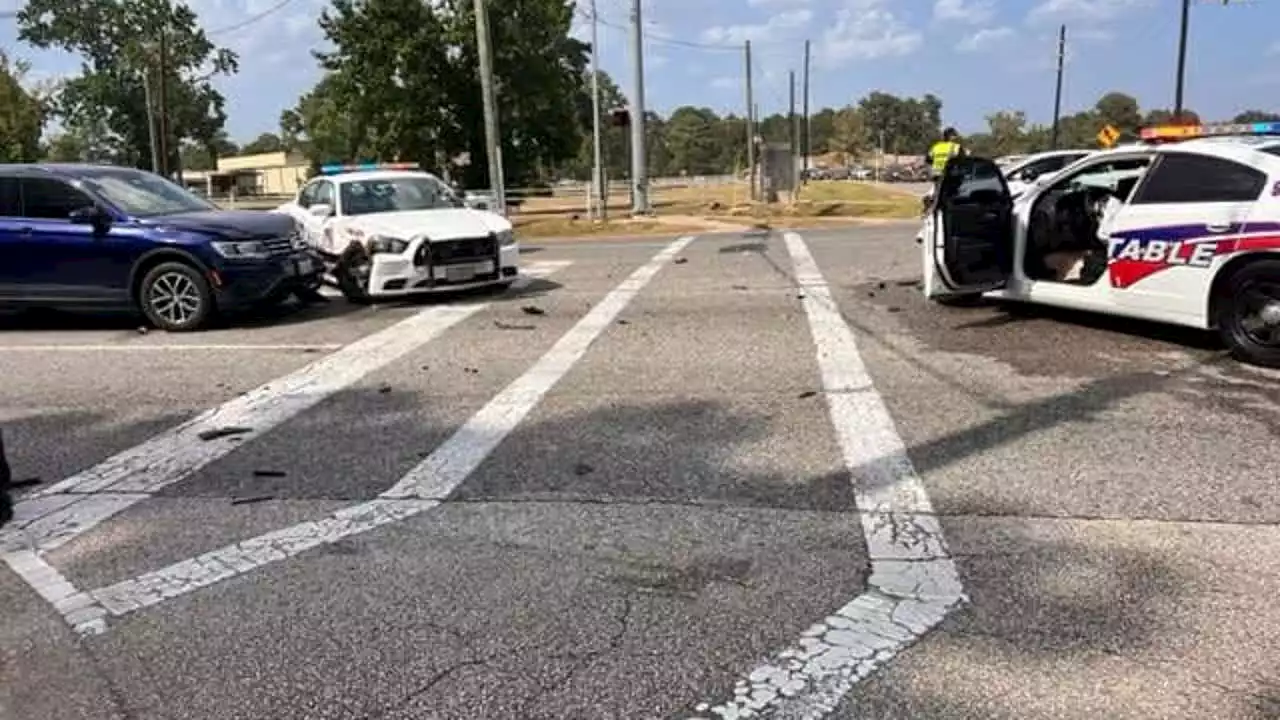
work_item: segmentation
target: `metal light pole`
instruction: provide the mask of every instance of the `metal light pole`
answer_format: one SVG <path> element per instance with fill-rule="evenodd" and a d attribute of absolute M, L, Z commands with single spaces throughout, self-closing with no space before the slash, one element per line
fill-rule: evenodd
<path fill-rule="evenodd" d="M 633 214 L 646 214 L 649 210 L 648 184 L 646 166 L 644 79 L 643 56 L 642 0 L 632 0 L 632 47 L 634 78 L 634 88 L 630 114 L 631 132 L 632 175 L 631 180 L 633 191 Z"/>
<path fill-rule="evenodd" d="M 593 169 L 592 180 L 598 208 L 595 216 L 602 220 L 607 219 L 607 206 L 608 198 L 603 176 L 601 131 L 600 122 L 599 65 L 597 6 L 596 0 L 591 0 L 591 16 L 592 22 L 591 35 L 592 57 L 592 96 L 593 132 Z"/>
<path fill-rule="evenodd" d="M 1058 146 L 1061 105 L 1062 88 L 1064 68 L 1066 25 L 1062 24 L 1060 28 L 1058 46 L 1056 87 L 1054 105 L 1051 141 L 1051 149 L 1056 150 Z"/>

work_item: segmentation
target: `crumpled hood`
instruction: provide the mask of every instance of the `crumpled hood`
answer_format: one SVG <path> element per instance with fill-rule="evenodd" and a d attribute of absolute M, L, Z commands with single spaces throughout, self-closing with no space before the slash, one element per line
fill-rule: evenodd
<path fill-rule="evenodd" d="M 391 212 L 355 216 L 345 219 L 347 228 L 362 230 L 367 234 L 382 234 L 407 240 L 416 235 L 425 234 L 433 241 L 480 237 L 511 230 L 512 224 L 503 217 L 495 213 L 465 208 L 450 208 L 444 209 Z"/>
<path fill-rule="evenodd" d="M 161 228 L 168 227 L 180 230 L 219 235 L 230 240 L 244 239 L 258 237 L 287 237 L 295 231 L 295 221 L 290 216 L 272 212 L 241 210 L 219 210 L 170 215 L 141 219 L 142 224 Z"/>

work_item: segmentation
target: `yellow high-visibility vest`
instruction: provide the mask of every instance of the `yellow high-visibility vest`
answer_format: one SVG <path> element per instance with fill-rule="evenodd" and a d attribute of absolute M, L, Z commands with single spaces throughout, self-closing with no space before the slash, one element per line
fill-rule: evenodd
<path fill-rule="evenodd" d="M 935 174 L 941 174 L 946 165 L 947 161 L 953 156 L 959 153 L 961 147 L 959 143 L 950 141 L 938 141 L 931 146 L 930 155 L 932 170 Z"/>

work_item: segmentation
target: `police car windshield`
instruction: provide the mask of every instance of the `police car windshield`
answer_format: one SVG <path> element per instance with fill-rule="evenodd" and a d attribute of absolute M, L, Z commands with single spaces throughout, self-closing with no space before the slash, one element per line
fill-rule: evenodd
<path fill-rule="evenodd" d="M 344 215 L 359 215 L 389 212 L 440 209 L 458 207 L 452 195 L 442 183 L 430 176 L 406 176 L 350 181 L 340 184 L 341 205 Z"/>
<path fill-rule="evenodd" d="M 105 167 L 78 172 L 78 179 L 83 185 L 128 215 L 143 218 L 194 212 L 203 212 L 219 209 L 216 205 L 155 174 L 127 168 L 113 168 Z"/>

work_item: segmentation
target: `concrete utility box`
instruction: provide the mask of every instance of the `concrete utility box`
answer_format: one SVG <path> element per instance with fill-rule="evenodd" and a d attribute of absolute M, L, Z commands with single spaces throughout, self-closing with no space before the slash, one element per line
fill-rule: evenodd
<path fill-rule="evenodd" d="M 790 192 L 796 190 L 797 180 L 797 165 L 796 158 L 791 146 L 786 143 L 768 143 L 763 148 L 761 157 L 763 189 L 763 197 L 768 202 L 777 202 L 779 192 Z"/>

